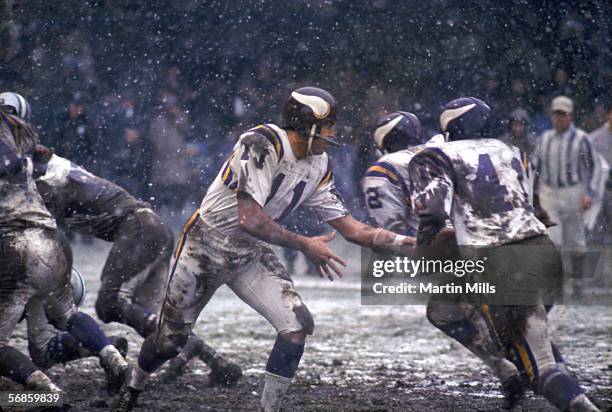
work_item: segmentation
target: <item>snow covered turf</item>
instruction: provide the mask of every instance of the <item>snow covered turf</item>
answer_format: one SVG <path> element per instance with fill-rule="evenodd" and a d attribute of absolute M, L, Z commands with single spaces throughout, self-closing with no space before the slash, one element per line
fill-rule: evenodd
<path fill-rule="evenodd" d="M 316 319 L 315 335 L 309 338 L 295 381 L 287 396 L 286 410 L 403 410 L 496 410 L 503 400 L 498 385 L 489 371 L 467 351 L 453 342 L 427 322 L 423 306 L 360 306 L 359 280 L 355 274 L 346 277 L 333 283 L 303 276 L 296 279 L 296 287 Z M 211 345 L 242 365 L 246 376 L 236 388 L 208 388 L 208 368 L 198 360 L 193 362 L 177 383 L 165 385 L 153 377 L 137 411 L 237 410 L 256 410 L 262 386 L 261 379 L 268 353 L 274 343 L 274 330 L 226 287 L 222 287 L 202 314 L 195 331 Z M 564 354 L 569 366 L 602 410 L 612 407 L 612 308 L 607 306 L 558 306 L 550 314 L 550 327 L 553 338 Z M 95 359 L 91 358 L 52 368 L 49 374 L 67 391 L 76 411 L 103 410 L 113 402 L 104 391 L 104 376 Z M 101 266 L 108 250 L 108 243 L 96 242 L 89 246 L 75 245 L 75 264 L 86 276 L 88 293 L 83 309 L 92 315 Z M 111 324 L 103 326 L 110 334 L 122 334 L 130 340 L 129 361 L 135 361 L 142 339 L 124 325 Z M 555 410 L 542 397 L 531 394 L 522 405 L 522 410 Z M 20 349 L 26 350 L 25 329 L 21 324 L 14 336 Z M 356 272 L 359 259 L 353 259 L 349 271 Z M 344 250 L 342 242 L 333 246 Z"/>

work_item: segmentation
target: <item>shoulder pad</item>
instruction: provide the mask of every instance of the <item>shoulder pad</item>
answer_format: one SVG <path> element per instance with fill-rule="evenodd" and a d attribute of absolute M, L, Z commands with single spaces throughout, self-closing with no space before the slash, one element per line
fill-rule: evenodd
<path fill-rule="evenodd" d="M 368 168 L 366 172 L 366 177 L 380 177 L 385 178 L 395 185 L 400 187 L 399 175 L 394 167 L 390 163 L 383 161 L 378 161 Z"/>
<path fill-rule="evenodd" d="M 331 160 L 328 156 L 327 161 L 327 167 L 325 172 L 317 187 L 318 188 L 323 186 L 329 182 L 332 179 L 333 175 L 333 171 L 331 161 Z"/>
<path fill-rule="evenodd" d="M 267 141 L 273 146 L 277 156 L 278 162 L 283 158 L 284 152 L 283 146 L 280 138 L 274 130 L 266 125 L 261 125 L 247 131 L 244 135 L 243 140 L 244 144 L 252 145 L 258 151 L 263 152 L 266 148 Z"/>

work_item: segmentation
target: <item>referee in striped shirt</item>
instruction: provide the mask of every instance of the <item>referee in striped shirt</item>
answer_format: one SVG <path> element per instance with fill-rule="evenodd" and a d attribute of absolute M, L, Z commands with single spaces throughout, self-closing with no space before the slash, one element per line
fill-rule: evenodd
<path fill-rule="evenodd" d="M 584 274 L 586 240 L 584 212 L 591 207 L 595 190 L 596 181 L 593 152 L 586 133 L 573 124 L 574 105 L 571 99 L 565 96 L 558 96 L 551 101 L 550 115 L 554 128 L 543 133 L 538 143 L 536 163 L 539 181 L 538 188 L 541 205 L 548 213 L 552 220 L 559 224 L 551 230 L 551 237 L 562 249 L 564 257 L 564 271 L 567 275 L 575 277 Z"/>

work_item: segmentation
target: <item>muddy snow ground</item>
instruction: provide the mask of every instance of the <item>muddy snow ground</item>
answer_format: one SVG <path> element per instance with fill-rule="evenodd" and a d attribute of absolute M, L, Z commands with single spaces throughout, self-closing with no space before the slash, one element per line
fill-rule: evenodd
<path fill-rule="evenodd" d="M 297 289 L 314 315 L 316 324 L 315 334 L 309 340 L 294 384 L 287 394 L 285 410 L 375 411 L 392 410 L 411 411 L 438 410 L 445 411 L 474 410 L 486 411 L 498 409 L 503 400 L 496 380 L 476 358 L 432 327 L 425 318 L 425 309 L 421 306 L 361 306 L 360 301 L 359 280 L 355 273 L 359 259 L 354 258 L 345 279 L 332 283 L 302 276 L 295 279 Z M 208 367 L 199 361 L 194 361 L 176 383 L 164 385 L 154 376 L 139 403 L 138 411 L 256 410 L 262 387 L 262 376 L 267 356 L 274 342 L 274 329 L 223 286 L 202 314 L 195 331 L 215 348 L 242 365 L 245 377 L 236 388 L 212 388 L 207 385 Z M 550 327 L 552 336 L 565 355 L 568 365 L 597 404 L 604 410 L 612 408 L 612 306 L 558 306 L 550 314 Z M 112 402 L 104 390 L 104 376 L 95 359 L 89 357 L 48 371 L 55 381 L 66 390 L 75 411 L 106 410 Z M 87 276 L 88 294 L 83 309 L 92 315 L 99 274 L 110 245 L 101 241 L 85 246 L 75 244 L 75 265 Z M 135 361 L 142 339 L 129 328 L 117 323 L 103 326 L 111 334 L 122 334 L 129 339 L 129 361 Z M 540 396 L 530 394 L 518 410 L 556 410 Z M 14 342 L 24 351 L 26 346 L 24 325 L 20 325 L 14 335 Z"/>

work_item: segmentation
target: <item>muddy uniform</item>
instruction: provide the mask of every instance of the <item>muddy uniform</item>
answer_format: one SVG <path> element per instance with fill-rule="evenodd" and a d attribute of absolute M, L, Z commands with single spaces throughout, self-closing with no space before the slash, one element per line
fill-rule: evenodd
<path fill-rule="evenodd" d="M 298 160 L 293 154 L 286 132 L 274 125 L 268 124 L 251 129 L 242 135 L 203 199 L 200 210 L 193 215 L 186 226 L 177 250 L 162 312 L 161 337 L 166 339 L 174 333 L 188 333 L 203 308 L 220 285 L 226 284 L 244 301 L 266 318 L 278 332 L 304 331 L 310 335 L 314 325 L 310 315 L 294 288 L 293 282 L 281 263 L 267 244 L 243 232 L 238 226 L 238 205 L 236 193 L 239 189 L 250 195 L 272 219 L 281 220 L 300 205 L 313 208 L 320 220 L 329 221 L 348 214 L 334 185 L 331 168 L 327 155 L 313 156 Z M 170 325 L 174 325 L 180 329 L 173 331 Z"/>
<path fill-rule="evenodd" d="M 407 165 L 415 154 L 422 148 L 415 147 L 384 155 L 367 169 L 365 176 L 361 183 L 370 219 L 378 226 L 401 234 L 415 236 L 418 223 L 411 209 L 410 202 L 410 196 L 406 185 L 407 179 L 401 172 L 407 173 L 407 168 L 400 165 Z"/>
<path fill-rule="evenodd" d="M 32 174 L 33 170 L 32 162 L 24 157 L 33 150 L 37 140 L 37 134 L 27 122 L 0 110 L 0 376 L 7 377 L 31 390 L 60 391 L 25 355 L 7 344 L 15 326 L 21 318 L 28 300 L 33 297 L 39 298 L 46 316 L 58 327 L 67 329 L 76 312 L 69 286 L 69 270 L 71 258 L 67 244 L 56 229 L 56 224 L 37 191 Z"/>
<path fill-rule="evenodd" d="M 46 173 L 35 181 L 45 202 L 62 227 L 78 232 L 88 234 L 114 243 L 102 272 L 102 283 L 96 303 L 96 313 L 105 322 L 117 321 L 133 327 L 144 337 L 154 330 L 154 321 L 151 317 L 161 302 L 161 293 L 167 274 L 173 241 L 171 232 L 163 226 L 159 218 L 147 204 L 133 197 L 122 188 L 107 180 L 96 176 L 66 159 L 53 155 L 47 164 Z"/>
<path fill-rule="evenodd" d="M 361 183 L 370 219 L 379 227 L 405 235 L 415 236 L 418 226 L 418 221 L 411 209 L 410 196 L 407 184 L 408 180 L 408 165 L 413 156 L 425 147 L 443 142 L 443 136 L 436 135 L 424 145 L 413 147 L 384 155 L 368 168 Z"/>
<path fill-rule="evenodd" d="M 542 303 L 551 300 L 550 285 L 560 278 L 561 268 L 560 255 L 548 237 L 545 226 L 537 219 L 530 204 L 520 157 L 513 148 L 495 139 L 455 140 L 435 148 L 428 148 L 415 156 L 409 166 L 412 205 L 420 220 L 418 235 L 419 244 L 429 244 L 449 216 L 454 224 L 458 245 L 473 247 L 479 257 L 486 260 L 485 271 L 475 280 L 497 282 L 497 293 L 474 297 L 489 303 L 489 318 L 506 349 L 507 356 L 521 369 L 534 389 L 541 391 L 553 404 L 564 410 L 583 391 L 555 361 L 547 333 L 546 312 Z"/>
<path fill-rule="evenodd" d="M 70 294 L 69 277 L 70 258 L 66 243 L 56 230 L 56 223 L 36 189 L 32 174 L 33 168 L 32 163 L 23 156 L 32 151 L 37 139 L 37 134 L 28 123 L 15 116 L 0 111 L 0 345 L 7 342 L 14 327 L 21 317 L 28 299 L 33 296 L 39 296 L 49 319 L 65 328 L 68 318 L 77 311 Z"/>
<path fill-rule="evenodd" d="M 375 163 L 367 169 L 362 185 L 370 218 L 383 228 L 415 237 L 418 229 L 418 218 L 412 210 L 409 186 L 408 165 L 414 156 L 427 147 L 432 147 L 445 142 L 441 135 L 437 135 L 424 145 L 418 146 L 384 155 Z M 436 327 L 462 344 L 491 367 L 502 383 L 516 373 L 516 368 L 509 362 L 504 360 L 503 355 L 490 337 L 490 332 L 484 315 L 477 305 L 473 305 L 460 294 L 455 296 L 433 294 L 427 305 L 427 318 Z M 452 224 L 448 220 L 447 226 L 452 229 Z M 445 255 L 451 252 L 447 250 Z"/>

